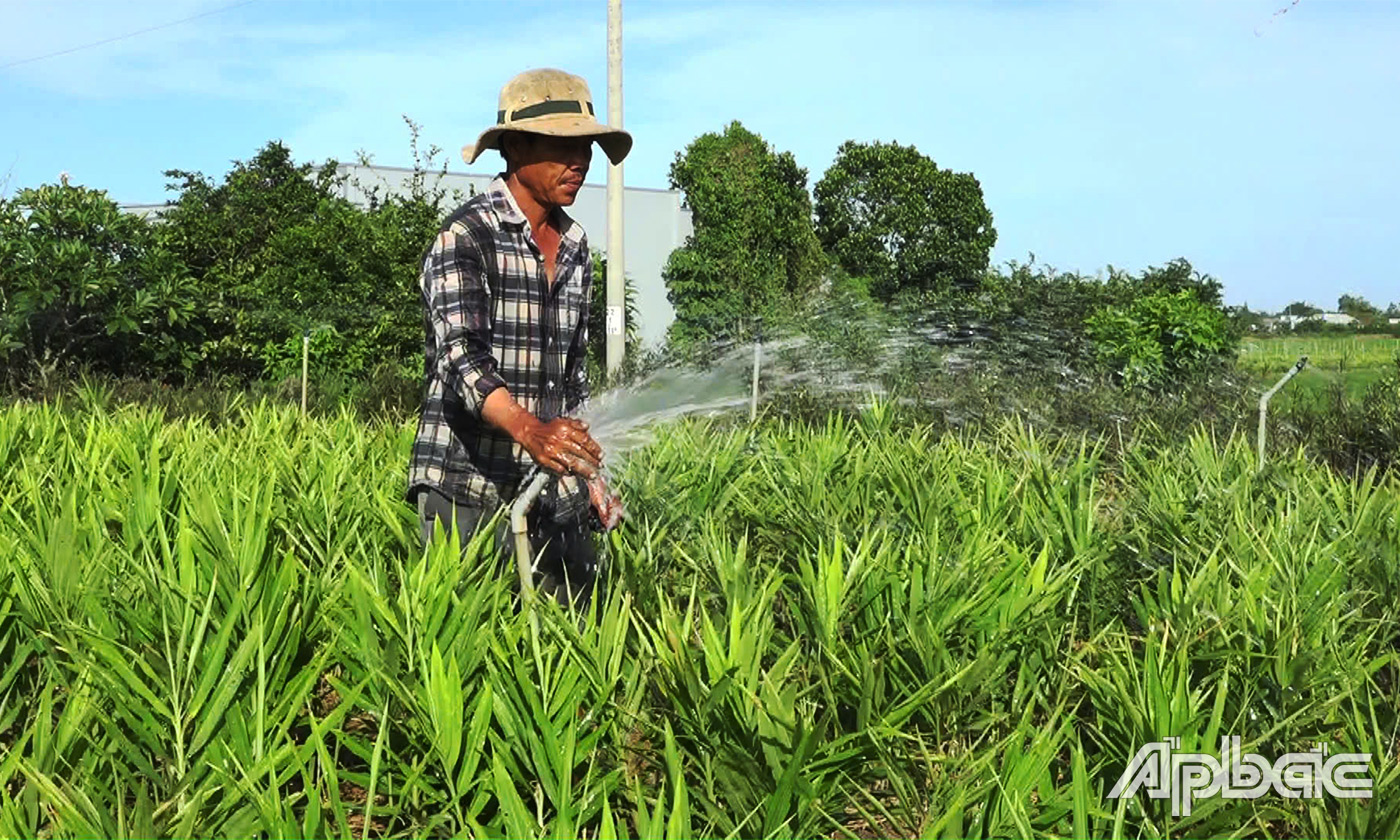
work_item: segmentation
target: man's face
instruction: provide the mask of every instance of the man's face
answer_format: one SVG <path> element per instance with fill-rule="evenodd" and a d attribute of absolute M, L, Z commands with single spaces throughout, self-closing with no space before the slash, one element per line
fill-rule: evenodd
<path fill-rule="evenodd" d="M 517 181 L 528 190 L 537 201 L 546 206 L 569 206 L 573 204 L 587 174 L 592 155 L 592 138 L 572 138 L 541 135 L 518 135 L 512 139 L 511 150 Z"/>

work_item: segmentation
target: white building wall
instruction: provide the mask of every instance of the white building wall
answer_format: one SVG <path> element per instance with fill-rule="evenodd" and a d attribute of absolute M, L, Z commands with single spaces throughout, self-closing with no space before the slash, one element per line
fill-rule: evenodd
<path fill-rule="evenodd" d="M 681 192 L 628 187 L 624 191 L 624 245 L 625 271 L 636 289 L 639 329 L 644 342 L 653 346 L 661 341 L 674 316 L 662 279 L 662 270 L 671 252 L 682 245 L 693 230 L 690 211 L 681 206 Z M 381 194 L 406 191 L 413 171 L 405 168 L 343 164 L 337 170 L 347 178 L 341 194 L 347 199 L 363 205 L 368 191 L 378 188 Z M 607 236 L 606 187 L 586 183 L 567 212 L 585 229 L 591 249 L 606 253 Z M 429 175 L 428 189 L 440 186 L 449 192 L 442 210 L 444 217 L 460 203 L 453 201 L 453 191 L 459 191 L 461 201 L 486 188 L 495 175 L 448 172 L 438 181 L 436 175 Z"/>

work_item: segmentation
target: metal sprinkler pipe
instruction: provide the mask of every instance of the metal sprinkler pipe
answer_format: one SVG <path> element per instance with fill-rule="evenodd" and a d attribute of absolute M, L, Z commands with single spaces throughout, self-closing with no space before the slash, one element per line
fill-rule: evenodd
<path fill-rule="evenodd" d="M 762 335 L 761 330 L 755 333 L 754 350 L 750 412 L 750 423 L 755 422 L 758 400 L 759 378 L 761 354 Z"/>
<path fill-rule="evenodd" d="M 303 340 L 302 374 L 301 391 L 301 412 L 304 416 L 307 412 L 308 379 L 309 367 L 309 349 L 311 333 L 309 329 L 304 331 Z"/>
<path fill-rule="evenodd" d="M 1272 397 L 1305 366 L 1309 357 L 1305 355 L 1300 358 L 1282 377 L 1276 384 L 1262 395 L 1259 402 L 1259 416 L 1257 440 L 1258 456 L 1258 470 L 1262 471 L 1265 463 L 1266 417 L 1268 404 Z"/>
<path fill-rule="evenodd" d="M 307 412 L 308 402 L 309 367 L 309 350 L 312 337 L 316 334 L 325 331 L 335 332 L 335 328 L 330 323 L 323 323 L 314 327 L 307 327 L 303 332 L 302 376 L 301 383 L 301 411 L 304 416 Z"/>

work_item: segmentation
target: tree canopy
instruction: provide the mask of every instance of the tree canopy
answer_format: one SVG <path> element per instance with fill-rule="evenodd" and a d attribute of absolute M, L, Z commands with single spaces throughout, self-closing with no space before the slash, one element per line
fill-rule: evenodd
<path fill-rule="evenodd" d="M 691 210 L 694 232 L 670 257 L 662 273 L 676 317 L 670 336 L 681 341 L 734 335 L 743 324 L 763 325 L 782 315 L 821 281 L 825 259 L 813 230 L 806 170 L 798 166 L 791 152 L 776 152 L 764 139 L 735 120 L 721 132 L 702 134 L 677 155 L 670 169 L 671 186 L 684 192 L 686 206 Z"/>
<path fill-rule="evenodd" d="M 1362 325 L 1368 325 L 1382 317 L 1380 310 L 1363 297 L 1346 294 L 1342 294 L 1338 300 L 1338 311 L 1351 316 Z"/>
<path fill-rule="evenodd" d="M 194 282 L 184 267 L 157 248 L 152 226 L 140 216 L 123 212 L 104 192 L 64 183 L 19 191 L 12 201 L 0 200 L 0 358 L 11 377 L 37 374 L 44 377 L 79 360 L 105 371 L 119 374 L 153 365 L 185 370 L 194 364 L 193 351 L 186 338 L 198 319 Z"/>
<path fill-rule="evenodd" d="M 887 299 L 905 289 L 942 293 L 954 288 L 975 288 L 988 267 L 991 250 L 997 240 L 992 215 L 986 205 L 979 182 L 972 174 L 947 171 L 914 147 L 891 143 L 858 143 L 849 140 L 840 147 L 836 159 L 815 187 L 818 238 L 829 254 L 851 275 L 870 279 L 872 293 Z"/>
<path fill-rule="evenodd" d="M 417 260 L 437 225 L 437 209 L 429 203 L 392 199 L 364 212 L 339 195 L 335 164 L 295 164 L 287 147 L 272 141 L 247 162 L 238 162 L 219 184 L 198 173 L 169 171 L 178 195 L 158 227 L 164 244 L 200 280 L 204 295 L 217 304 L 203 355 L 218 369 L 254 375 L 286 375 L 298 364 L 303 333 L 313 328 L 324 329 L 327 343 L 334 334 L 334 365 L 344 373 L 361 374 L 383 359 L 409 359 L 421 347 L 422 327 L 417 307 Z M 312 348 L 331 356 L 331 345 L 319 346 Z"/>
<path fill-rule="evenodd" d="M 1286 316 L 1307 318 L 1316 315 L 1321 314 L 1322 310 L 1304 301 L 1294 301 L 1284 308 L 1283 313 Z"/>

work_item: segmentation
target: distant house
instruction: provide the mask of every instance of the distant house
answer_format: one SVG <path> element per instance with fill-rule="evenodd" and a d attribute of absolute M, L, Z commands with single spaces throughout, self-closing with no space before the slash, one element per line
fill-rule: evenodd
<path fill-rule="evenodd" d="M 1264 323 L 1271 329 L 1284 328 L 1291 329 L 1309 323 L 1320 323 L 1332 325 L 1353 325 L 1357 323 L 1356 319 L 1350 315 L 1338 312 L 1324 312 L 1307 316 L 1293 315 L 1284 315 L 1271 319 L 1265 319 Z"/>
<path fill-rule="evenodd" d="M 134 203 L 132 204 L 120 204 L 119 206 L 122 211 L 134 214 L 140 216 L 149 220 L 153 220 L 160 217 L 165 211 L 169 209 L 169 205 L 165 203 L 155 204 L 144 204 Z"/>

